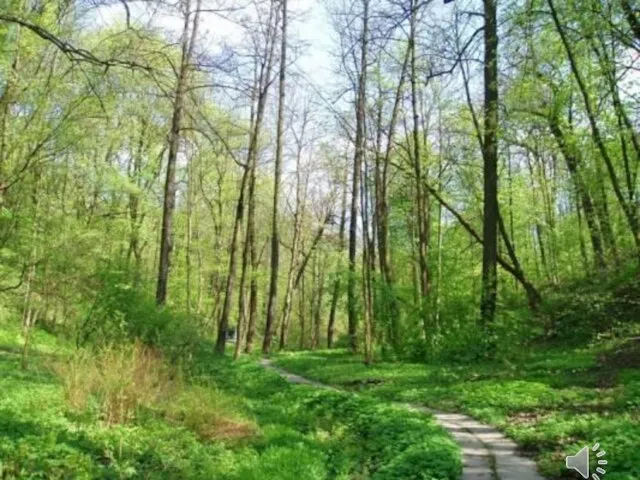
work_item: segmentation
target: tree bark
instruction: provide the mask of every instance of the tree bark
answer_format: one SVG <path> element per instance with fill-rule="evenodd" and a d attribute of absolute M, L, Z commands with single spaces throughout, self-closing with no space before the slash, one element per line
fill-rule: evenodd
<path fill-rule="evenodd" d="M 358 308 L 356 296 L 356 272 L 358 205 L 360 193 L 360 172 L 365 151 L 365 134 L 364 136 L 366 89 L 368 52 L 369 38 L 369 0 L 362 0 L 363 8 L 360 60 L 360 71 L 358 77 L 358 81 L 356 105 L 356 124 L 355 147 L 350 215 L 349 242 L 349 267 L 348 290 L 348 324 L 349 346 L 352 352 L 356 352 L 358 345 L 357 337 L 358 317 Z"/>
<path fill-rule="evenodd" d="M 413 144 L 413 164 L 415 179 L 415 201 L 417 212 L 416 222 L 418 229 L 418 260 L 420 279 L 420 316 L 423 322 L 423 332 L 425 339 L 430 337 L 430 328 L 428 322 L 428 313 L 426 307 L 426 301 L 431 289 L 428 262 L 428 246 L 430 231 L 430 215 L 428 201 L 423 182 L 421 150 L 420 125 L 418 109 L 417 75 L 416 66 L 416 32 L 417 0 L 413 0 L 411 7 L 409 44 L 411 49 L 411 70 L 410 74 L 411 92 L 411 101 L 413 120 L 412 138 Z"/>
<path fill-rule="evenodd" d="M 278 209 L 282 168 L 282 161 L 283 141 L 286 75 L 287 26 L 287 0 L 282 0 L 282 28 L 280 70 L 279 77 L 279 98 L 276 143 L 276 147 L 272 217 L 271 250 L 270 283 L 264 341 L 262 351 L 266 354 L 270 353 L 271 346 L 275 325 L 275 319 L 277 315 L 279 266 L 279 253 L 280 243 L 278 227 Z"/>
<path fill-rule="evenodd" d="M 244 218 L 245 200 L 244 200 L 247 181 L 250 175 L 249 168 L 246 167 L 242 176 L 239 195 L 236 206 L 236 210 L 229 252 L 229 256 L 228 271 L 226 280 L 225 295 L 221 317 L 218 323 L 218 329 L 216 345 L 215 349 L 218 354 L 224 354 L 226 345 L 226 340 L 228 328 L 230 312 L 236 273 L 238 238 L 239 232 Z"/>
<path fill-rule="evenodd" d="M 259 73 L 256 79 L 256 84 L 254 88 L 258 89 L 256 115 L 250 134 L 249 147 L 247 153 L 247 165 L 245 165 L 239 193 L 231 242 L 229 249 L 229 265 L 226 284 L 224 305 L 218 327 L 218 335 L 216 345 L 216 353 L 224 354 L 232 298 L 236 273 L 238 232 L 244 216 L 245 191 L 247 187 L 252 188 L 258 152 L 258 141 L 261 131 L 271 78 L 275 40 L 273 32 L 277 27 L 278 19 L 275 6 L 272 1 L 268 25 L 267 40 L 264 47 L 264 51 L 260 61 Z M 249 349 L 249 340 L 246 345 Z M 250 301 L 258 301 L 254 299 Z"/>
<path fill-rule="evenodd" d="M 166 301 L 170 267 L 171 254 L 173 247 L 173 213 L 175 208 L 176 186 L 176 164 L 180 141 L 181 128 L 184 104 L 184 98 L 188 80 L 191 59 L 197 35 L 201 5 L 201 0 L 197 0 L 196 9 L 192 25 L 190 28 L 191 18 L 190 0 L 186 0 L 185 5 L 181 60 L 177 81 L 169 141 L 169 149 L 164 194 L 159 261 L 156 294 L 156 305 L 164 305 Z"/>
<path fill-rule="evenodd" d="M 485 20 L 484 33 L 484 107 L 483 168 L 484 190 L 482 283 L 481 316 L 481 323 L 488 335 L 495 318 L 497 298 L 498 218 L 498 142 L 497 138 L 498 120 L 498 103 L 499 99 L 498 86 L 498 47 L 497 14 L 496 0 L 484 0 L 484 16 Z"/>
<path fill-rule="evenodd" d="M 331 301 L 330 312 L 327 330 L 327 348 L 333 348 L 335 331 L 335 326 L 338 298 L 339 300 L 341 284 L 340 278 L 339 276 L 334 280 Z M 347 196 L 347 170 L 345 170 L 343 185 L 340 222 L 339 231 L 339 255 L 343 254 L 345 247 L 345 234 L 346 218 Z"/>

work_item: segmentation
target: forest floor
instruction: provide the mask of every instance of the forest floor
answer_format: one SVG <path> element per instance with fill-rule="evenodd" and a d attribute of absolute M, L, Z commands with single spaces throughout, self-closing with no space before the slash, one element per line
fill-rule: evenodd
<path fill-rule="evenodd" d="M 495 429 L 478 422 L 463 414 L 448 413 L 436 411 L 422 406 L 411 404 L 395 404 L 399 407 L 422 413 L 434 417 L 455 439 L 462 451 L 463 463 L 463 469 L 462 480 L 545 480 L 537 473 L 535 465 L 531 460 L 518 454 L 517 445 Z M 263 359 L 261 364 L 267 368 L 277 372 L 288 381 L 295 384 L 304 384 L 320 388 L 336 390 L 334 387 L 293 374 L 273 365 L 271 360 Z"/>
<path fill-rule="evenodd" d="M 82 368 L 93 363 L 90 357 L 81 356 L 82 362 L 73 362 L 79 353 L 72 344 L 41 331 L 34 332 L 27 370 L 20 367 L 22 337 L 18 328 L 0 324 L 0 478 L 101 479 L 312 480 L 417 479 L 458 480 L 462 469 L 460 450 L 449 434 L 429 415 L 395 407 L 387 402 L 348 393 L 320 389 L 307 385 L 294 385 L 259 365 L 254 355 L 238 361 L 214 356 L 212 346 L 205 343 L 188 366 L 184 366 L 163 394 L 150 396 L 118 372 L 127 370 L 129 358 L 116 356 L 119 350 L 111 348 L 106 356 L 97 349 L 86 350 L 91 356 L 123 362 L 98 371 L 102 384 L 83 376 Z M 114 406 L 123 407 L 135 399 L 138 403 L 131 415 L 117 422 L 109 421 Z M 83 392 L 90 398 L 83 408 L 79 407 Z M 137 370 L 136 375 L 144 382 L 145 376 Z"/>
<path fill-rule="evenodd" d="M 586 348 L 539 348 L 518 362 L 480 363 L 461 365 L 431 365 L 381 362 L 366 367 L 360 358 L 337 350 L 282 354 L 275 358 L 275 365 L 290 372 L 342 389 L 359 392 L 362 396 L 388 401 L 420 405 L 446 412 L 461 412 L 498 429 L 519 444 L 522 454 L 533 457 L 541 474 L 548 478 L 575 478 L 576 473 L 565 470 L 565 456 L 577 453 L 582 447 L 599 442 L 607 454 L 606 478 L 612 480 L 632 480 L 640 478 L 640 465 L 637 461 L 637 448 L 640 443 L 640 342 L 636 340 L 610 341 Z"/>

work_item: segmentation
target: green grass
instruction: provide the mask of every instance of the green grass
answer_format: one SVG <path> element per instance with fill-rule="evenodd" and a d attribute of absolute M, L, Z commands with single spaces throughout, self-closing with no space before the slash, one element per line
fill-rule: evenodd
<path fill-rule="evenodd" d="M 79 411 L 71 409 L 65 399 L 63 383 L 51 366 L 73 352 L 73 347 L 42 332 L 35 333 L 28 370 L 20 369 L 20 335 L 18 330 L 0 325 L 0 478 L 102 479 L 161 479 L 284 480 L 365 479 L 387 480 L 394 478 L 437 480 L 457 480 L 461 470 L 460 452 L 452 439 L 428 416 L 407 412 L 374 399 L 288 384 L 275 373 L 258 366 L 255 357 L 236 362 L 213 356 L 211 346 L 205 345 L 185 371 L 185 388 L 174 398 L 166 399 L 162 407 L 143 410 L 133 421 L 124 424 L 106 425 L 94 409 Z M 227 441 L 209 437 L 198 424 L 197 417 L 219 407 L 252 426 L 247 435 Z"/>
<path fill-rule="evenodd" d="M 606 478 L 612 480 L 631 480 L 640 478 L 640 370 L 637 362 L 640 357 L 640 347 L 636 344 L 611 343 L 597 347 L 574 349 L 539 349 L 518 363 L 494 363 L 459 365 L 439 365 L 380 363 L 368 367 L 358 358 L 341 351 L 330 351 L 284 354 L 277 357 L 276 362 L 281 367 L 319 381 L 359 391 L 370 398 L 418 403 L 447 411 L 465 412 L 478 419 L 498 427 L 520 444 L 526 453 L 534 456 L 542 473 L 550 478 L 574 478 L 565 468 L 564 456 L 578 451 L 582 446 L 600 442 L 608 454 L 609 467 Z"/>

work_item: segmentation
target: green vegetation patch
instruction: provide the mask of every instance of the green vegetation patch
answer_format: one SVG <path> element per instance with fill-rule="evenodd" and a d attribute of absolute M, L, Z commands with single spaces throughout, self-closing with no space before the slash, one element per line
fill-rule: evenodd
<path fill-rule="evenodd" d="M 21 370 L 19 336 L 4 329 L 0 349 L 0 453 L 2 478 L 90 479 L 105 478 L 260 480 L 384 479 L 397 478 L 440 480 L 457 480 L 462 469 L 458 446 L 429 416 L 407 412 L 372 398 L 290 384 L 258 365 L 254 357 L 237 362 L 214 356 L 210 345 L 204 345 L 178 378 L 168 370 L 149 376 L 145 368 L 158 369 L 160 360 L 139 346 L 99 347 L 91 358 L 88 350 L 76 350 L 39 331 L 34 335 L 28 370 Z M 118 372 L 109 370 L 108 365 L 125 367 L 125 355 L 133 363 Z M 90 382 L 87 371 L 96 377 Z M 141 384 L 138 392 L 133 383 Z"/>
<path fill-rule="evenodd" d="M 564 456 L 578 451 L 583 446 L 599 442 L 608 453 L 607 479 L 630 480 L 640 478 L 640 466 L 637 461 L 637 447 L 640 443 L 640 370 L 627 363 L 617 363 L 620 357 L 631 358 L 636 347 L 613 342 L 594 348 L 537 350 L 526 359 L 514 363 L 502 362 L 461 365 L 444 364 L 440 365 L 381 363 L 368 367 L 363 364 L 362 359 L 341 351 L 284 354 L 277 357 L 276 363 L 283 368 L 313 379 L 358 391 L 370 398 L 418 403 L 447 411 L 465 412 L 480 420 L 498 427 L 520 444 L 526 453 L 534 456 L 542 473 L 549 478 L 568 478 L 564 463 Z"/>

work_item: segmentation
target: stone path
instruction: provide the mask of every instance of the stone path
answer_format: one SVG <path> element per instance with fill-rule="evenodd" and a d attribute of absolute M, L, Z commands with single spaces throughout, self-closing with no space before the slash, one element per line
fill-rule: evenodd
<path fill-rule="evenodd" d="M 463 471 L 462 480 L 545 480 L 537 472 L 535 463 L 531 460 L 518 454 L 516 444 L 494 428 L 479 422 L 463 414 L 447 413 L 433 410 L 423 406 L 408 404 L 397 404 L 411 410 L 433 415 L 440 425 L 449 431 L 461 447 L 463 458 Z M 296 375 L 273 365 L 269 359 L 262 359 L 261 363 L 264 367 L 275 371 L 291 383 L 308 385 L 337 391 L 337 388 Z"/>

